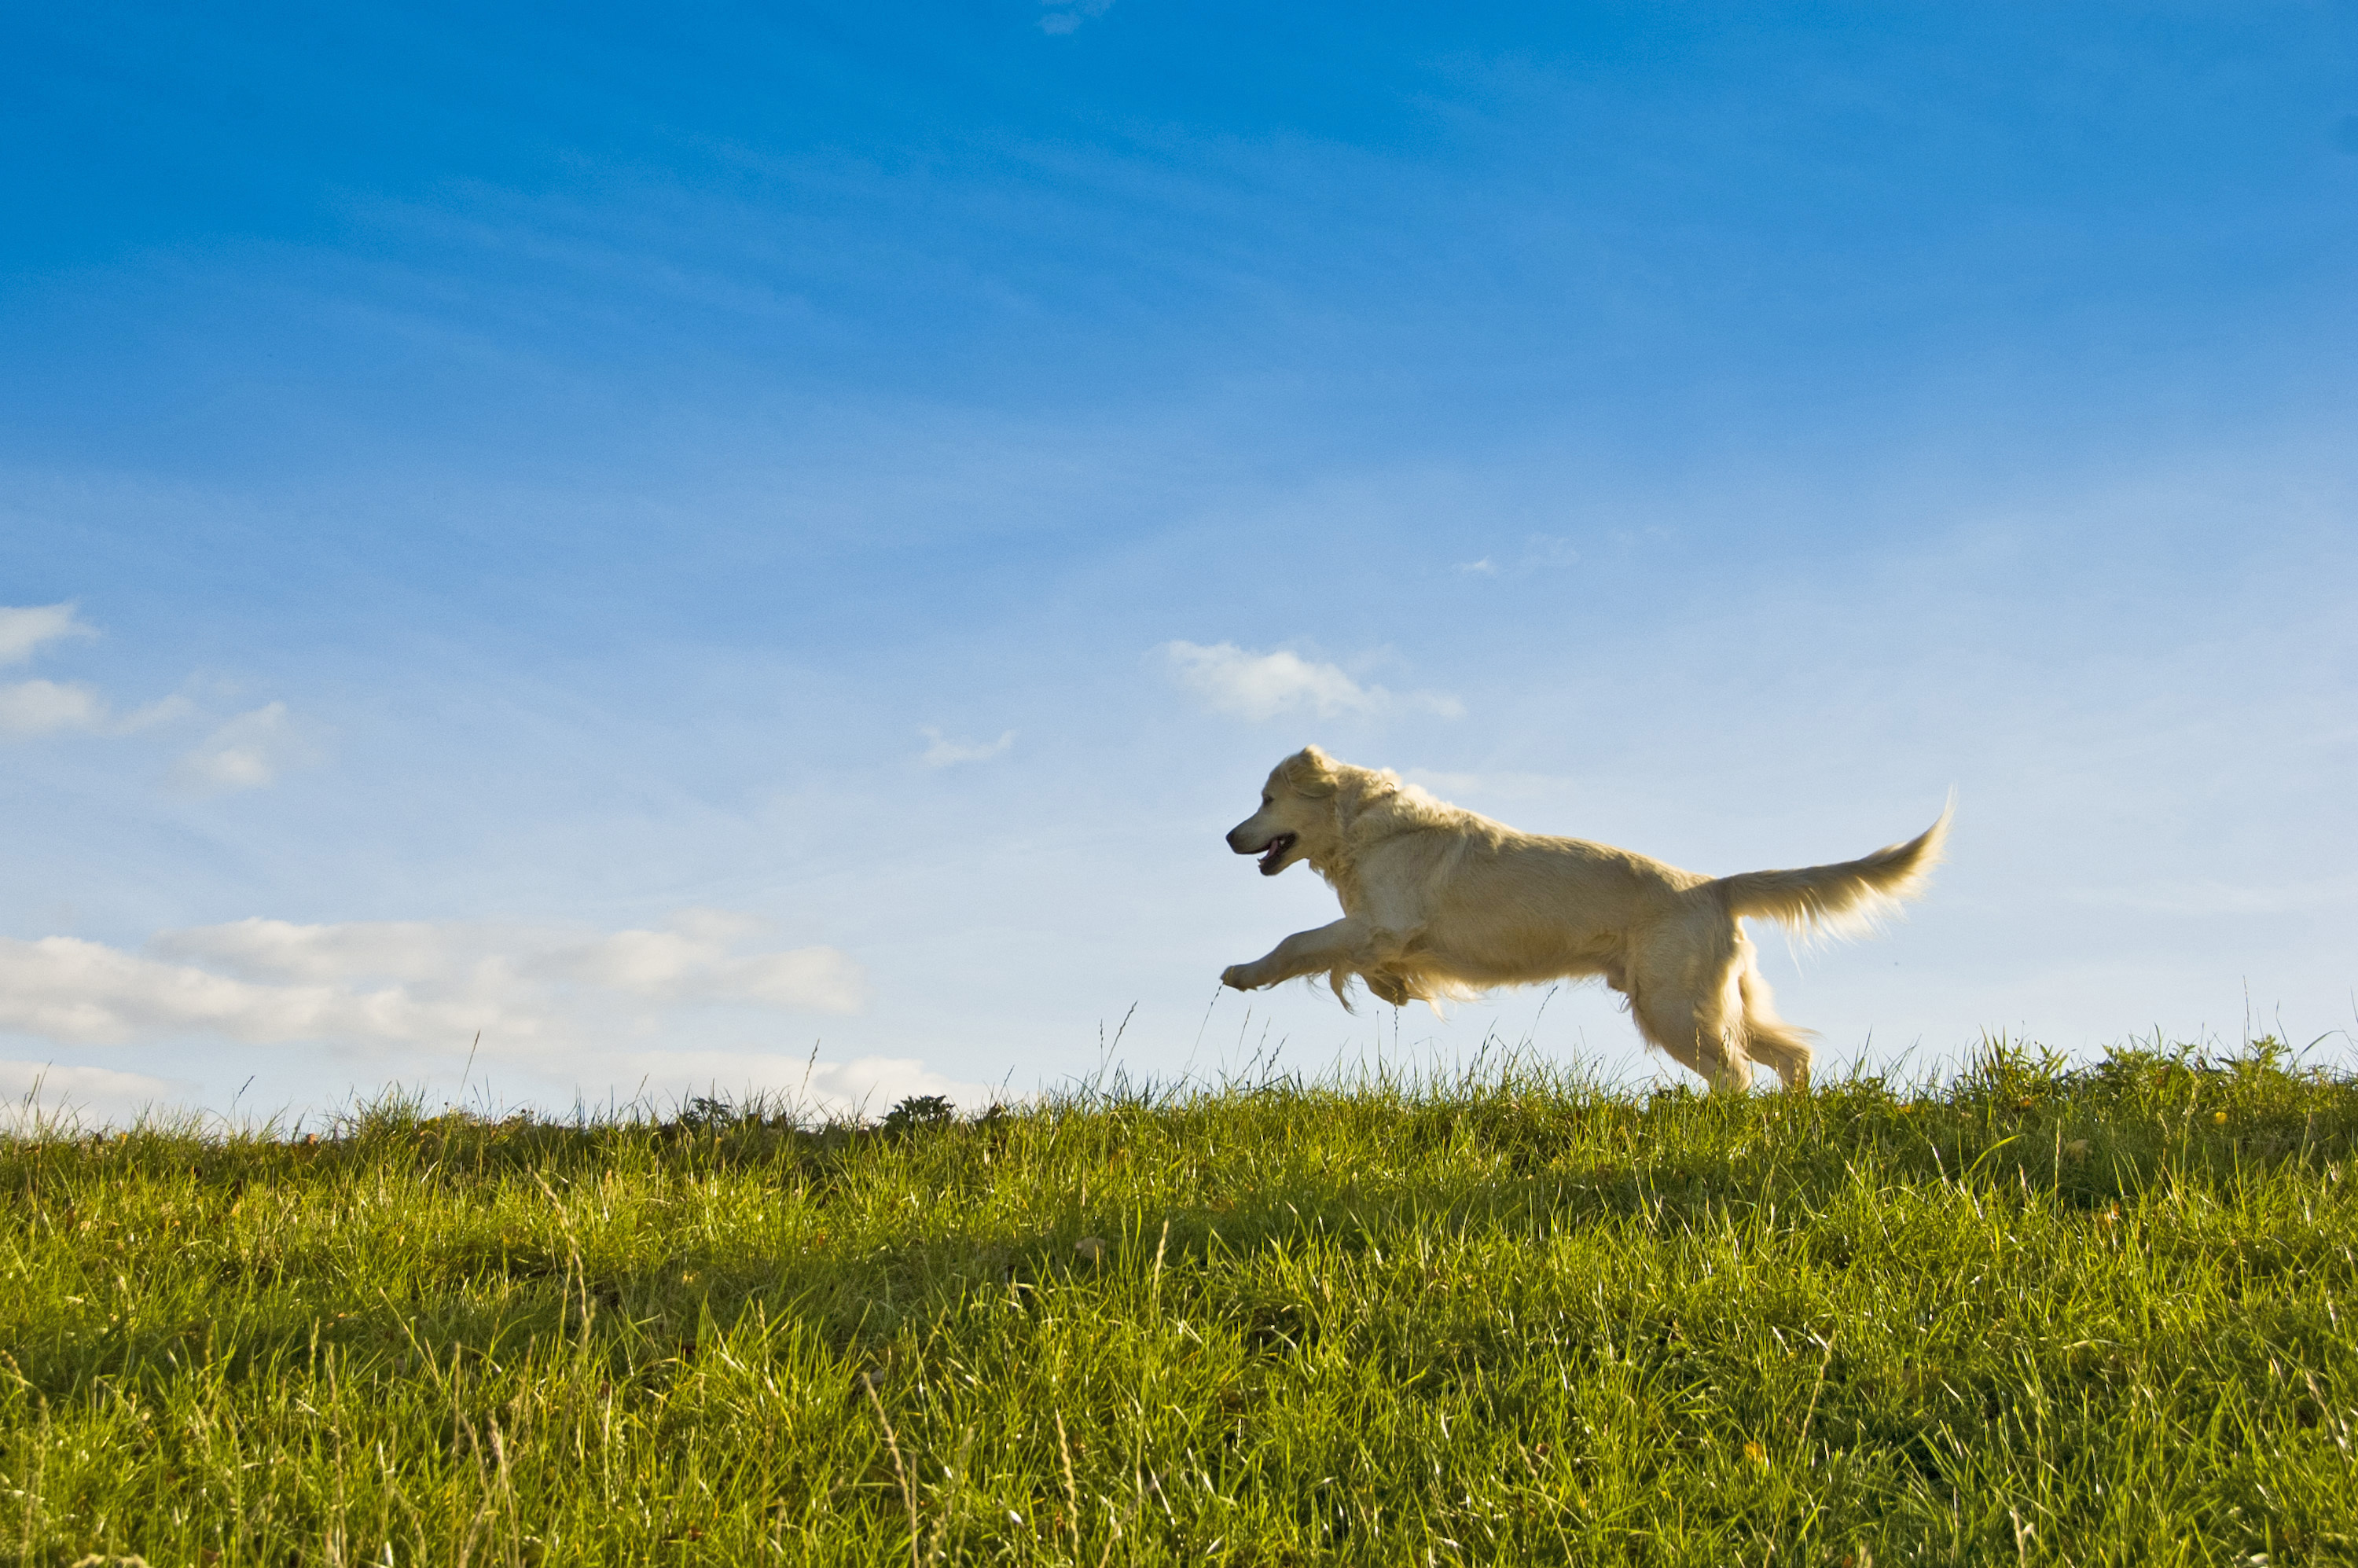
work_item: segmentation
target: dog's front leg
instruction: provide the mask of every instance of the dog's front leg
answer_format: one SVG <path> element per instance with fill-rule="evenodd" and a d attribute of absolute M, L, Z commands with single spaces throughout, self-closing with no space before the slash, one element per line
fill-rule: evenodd
<path fill-rule="evenodd" d="M 1289 935 L 1267 955 L 1249 963 L 1229 966 L 1221 976 L 1224 986 L 1247 990 L 1268 987 L 1305 975 L 1359 966 L 1371 934 L 1366 924 L 1356 917 L 1347 917 L 1327 925 Z"/>

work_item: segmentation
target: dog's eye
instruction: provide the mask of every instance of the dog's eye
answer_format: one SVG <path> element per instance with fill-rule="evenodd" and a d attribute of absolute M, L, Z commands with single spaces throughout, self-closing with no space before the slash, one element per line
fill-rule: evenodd
<path fill-rule="evenodd" d="M 1265 793 L 1260 798 L 1260 805 L 1265 807 L 1273 805 L 1273 797 Z"/>

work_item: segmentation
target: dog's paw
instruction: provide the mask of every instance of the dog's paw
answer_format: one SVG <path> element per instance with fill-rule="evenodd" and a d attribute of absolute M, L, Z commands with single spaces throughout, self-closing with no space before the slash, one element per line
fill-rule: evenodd
<path fill-rule="evenodd" d="M 1232 965 L 1224 969 L 1221 976 L 1221 982 L 1226 987 L 1245 991 L 1256 988 L 1250 974 L 1250 967 L 1247 965 Z"/>

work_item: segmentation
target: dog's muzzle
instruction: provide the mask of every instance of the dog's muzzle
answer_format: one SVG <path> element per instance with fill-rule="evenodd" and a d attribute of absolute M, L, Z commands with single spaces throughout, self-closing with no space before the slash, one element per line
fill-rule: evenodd
<path fill-rule="evenodd" d="M 1231 846 L 1240 854 L 1260 854 L 1259 868 L 1263 876 L 1275 875 L 1282 868 L 1284 858 L 1298 842 L 1298 835 L 1290 832 L 1277 835 L 1259 849 Z"/>

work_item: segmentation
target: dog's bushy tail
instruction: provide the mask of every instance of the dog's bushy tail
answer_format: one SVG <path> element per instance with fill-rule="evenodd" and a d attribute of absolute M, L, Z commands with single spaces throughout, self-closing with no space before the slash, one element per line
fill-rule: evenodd
<path fill-rule="evenodd" d="M 1774 920 L 1790 927 L 1839 934 L 1872 925 L 1878 917 L 1895 911 L 1899 901 L 1917 893 L 1942 857 L 1942 848 L 1955 809 L 1952 797 L 1938 820 L 1919 837 L 1848 862 L 1799 869 L 1740 873 L 1712 882 L 1735 915 Z"/>

